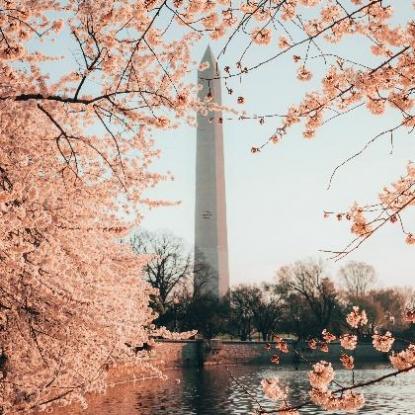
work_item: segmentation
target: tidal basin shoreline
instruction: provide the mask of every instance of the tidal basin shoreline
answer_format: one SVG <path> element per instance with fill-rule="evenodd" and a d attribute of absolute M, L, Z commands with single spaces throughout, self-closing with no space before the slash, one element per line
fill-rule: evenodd
<path fill-rule="evenodd" d="M 89 407 L 84 411 L 75 406 L 57 409 L 52 412 L 53 415 L 234 415 L 251 414 L 258 402 L 267 409 L 275 408 L 275 404 L 264 397 L 260 383 L 262 377 L 277 376 L 289 387 L 289 398 L 292 403 L 307 400 L 308 383 L 307 378 L 308 368 L 303 365 L 297 370 L 287 365 L 275 366 L 244 365 L 240 366 L 213 366 L 187 368 L 166 370 L 167 380 L 153 379 L 119 384 L 108 389 L 106 395 L 95 395 L 88 398 Z M 412 415 L 415 402 L 413 387 L 415 380 L 415 373 L 410 373 L 383 382 L 364 389 L 367 404 L 357 413 L 361 414 L 392 415 Z M 371 380 L 392 370 L 383 364 L 372 364 L 356 370 L 356 381 Z M 336 373 L 336 381 L 347 383 L 351 381 L 351 372 L 339 369 Z M 311 406 L 304 408 L 302 413 L 315 415 L 325 413 Z"/>
<path fill-rule="evenodd" d="M 281 353 L 272 346 L 270 350 L 266 350 L 267 342 L 217 340 L 190 340 L 182 341 L 160 340 L 149 358 L 158 366 L 166 368 L 195 367 L 217 365 L 242 365 L 246 364 L 265 365 L 269 364 L 273 355 L 279 353 L 281 364 L 295 365 L 299 363 L 300 355 L 309 362 L 325 360 L 336 364 L 344 351 L 338 342 L 334 342 L 330 345 L 328 353 L 309 349 L 304 342 L 296 345 L 293 341 L 288 340 L 289 348 L 289 353 Z M 358 344 L 354 353 L 356 363 L 366 362 L 380 363 L 389 361 L 386 353 L 382 353 L 374 349 L 371 342 Z M 396 342 L 395 349 L 399 350 L 405 347 Z"/>
<path fill-rule="evenodd" d="M 106 394 L 88 394 L 87 399 L 89 408 L 85 413 L 75 404 L 68 407 L 53 409 L 52 415 L 167 415 L 174 414 L 181 415 L 204 414 L 208 415 L 235 414 L 250 414 L 254 406 L 253 396 L 267 407 L 270 403 L 264 398 L 260 384 L 262 378 L 271 374 L 287 380 L 287 386 L 293 384 L 293 399 L 305 399 L 308 388 L 307 373 L 312 362 L 323 360 L 332 362 L 338 376 L 345 378 L 350 375 L 350 371 L 342 370 L 339 358 L 343 351 L 338 343 L 330 344 L 329 352 L 313 351 L 303 345 L 296 345 L 297 354 L 293 352 L 293 344 L 290 345 L 288 353 L 281 353 L 274 348 L 266 349 L 267 342 L 254 342 L 211 340 L 162 340 L 157 342 L 149 357 L 140 364 L 121 365 L 108 368 L 107 376 L 108 388 Z M 388 364 L 387 354 L 376 351 L 370 343 L 360 343 L 354 352 L 355 356 L 357 379 L 367 380 L 393 370 Z M 208 404 L 209 399 L 218 405 L 217 412 L 211 412 L 201 407 Z M 386 382 L 394 393 L 399 393 L 399 388 L 394 388 L 400 381 L 391 380 Z M 277 353 L 280 357 L 280 365 L 270 364 L 272 355 Z M 255 395 L 250 396 L 245 392 L 247 385 L 255 391 Z M 391 393 L 380 384 L 378 389 L 388 396 Z M 324 412 L 313 412 L 312 408 L 307 408 L 305 413 L 319 414 Z M 299 362 L 299 354 L 309 363 L 309 364 Z M 412 389 L 415 382 L 415 375 L 409 374 L 412 379 Z M 231 388 L 228 397 L 223 389 Z M 216 382 L 223 385 L 218 390 Z M 388 414 L 402 413 L 389 411 Z M 415 404 L 412 391 L 412 404 Z M 407 411 L 401 414 L 412 414 Z M 369 390 L 376 390 L 375 386 Z M 175 398 L 176 394 L 182 398 Z"/>

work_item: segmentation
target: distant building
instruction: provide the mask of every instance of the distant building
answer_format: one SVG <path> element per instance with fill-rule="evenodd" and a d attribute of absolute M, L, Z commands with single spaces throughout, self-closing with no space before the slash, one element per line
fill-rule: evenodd
<path fill-rule="evenodd" d="M 196 193 L 195 216 L 195 289 L 202 294 L 211 294 L 216 297 L 223 297 L 229 291 L 229 278 L 227 232 L 226 211 L 226 197 L 224 171 L 224 158 L 222 116 L 221 112 L 210 112 L 205 116 L 198 113 L 197 118 L 198 125 L 197 132 L 196 167 Z M 201 62 L 209 62 L 209 68 L 198 73 L 198 82 L 204 86 L 199 93 L 199 98 L 204 99 L 207 95 L 212 96 L 214 102 L 221 104 L 221 89 L 220 80 L 216 79 L 208 82 L 203 78 L 212 78 L 218 75 L 216 61 L 208 45 Z"/>

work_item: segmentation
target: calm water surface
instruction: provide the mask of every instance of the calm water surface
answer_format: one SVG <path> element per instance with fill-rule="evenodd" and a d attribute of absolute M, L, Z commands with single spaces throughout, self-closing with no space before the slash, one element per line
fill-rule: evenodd
<path fill-rule="evenodd" d="M 139 383 L 123 384 L 110 389 L 106 395 L 91 399 L 89 407 L 85 412 L 71 411 L 66 410 L 65 415 L 157 415 L 222 415 L 251 414 L 257 400 L 266 408 L 273 409 L 273 404 L 265 398 L 259 385 L 262 378 L 274 375 L 279 376 L 284 383 L 290 386 L 291 393 L 290 397 L 294 403 L 307 398 L 307 370 L 296 370 L 280 367 L 276 368 L 249 366 L 228 368 L 222 366 L 202 369 L 190 369 L 165 372 L 170 378 L 166 381 L 148 381 L 145 386 Z M 411 373 L 373 385 L 365 389 L 366 404 L 359 414 L 396 415 L 415 415 L 415 373 Z M 382 366 L 356 370 L 356 381 L 370 380 L 391 371 Z M 351 372 L 339 370 L 336 377 L 337 381 L 346 383 L 350 381 Z M 320 414 L 325 413 L 312 407 L 302 409 L 303 414 Z"/>

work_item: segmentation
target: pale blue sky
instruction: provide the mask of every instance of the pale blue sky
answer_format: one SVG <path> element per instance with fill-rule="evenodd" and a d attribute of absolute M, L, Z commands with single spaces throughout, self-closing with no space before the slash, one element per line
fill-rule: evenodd
<path fill-rule="evenodd" d="M 248 283 L 272 279 L 276 269 L 280 266 L 304 257 L 319 256 L 319 249 L 342 249 L 351 238 L 348 223 L 339 223 L 333 219 L 323 219 L 323 210 L 345 210 L 356 200 L 363 203 L 373 202 L 381 189 L 404 173 L 407 161 L 414 160 L 414 137 L 403 132 L 396 135 L 393 155 L 388 137 L 381 139 L 361 156 L 343 168 L 338 174 L 330 191 L 326 190 L 330 174 L 336 165 L 358 150 L 373 136 L 393 124 L 395 116 L 374 117 L 361 110 L 323 126 L 313 141 L 303 140 L 300 127 L 292 129 L 282 143 L 266 147 L 260 154 L 251 155 L 250 146 L 262 144 L 273 131 L 279 120 L 269 118 L 262 127 L 257 121 L 226 121 L 224 125 L 227 199 L 228 236 L 231 284 Z M 150 230 L 168 229 L 192 244 L 194 231 L 195 129 L 185 127 L 156 137 L 157 144 L 162 150 L 162 157 L 156 164 L 157 168 L 172 171 L 177 180 L 160 185 L 151 195 L 166 198 L 182 201 L 179 206 L 157 209 L 147 213 L 142 226 Z M 240 94 L 246 98 L 245 110 L 250 114 L 284 112 L 290 104 L 297 102 L 303 92 L 314 85 L 296 81 L 295 67 L 290 55 L 247 76 L 240 85 L 238 79 L 231 82 L 236 94 L 224 97 L 224 104 L 235 105 L 236 97 Z M 399 225 L 386 227 L 354 253 L 339 263 L 329 262 L 333 274 L 346 260 L 363 260 L 375 266 L 380 282 L 385 285 L 415 285 L 413 261 L 415 250 L 405 244 Z M 342 53 L 369 63 L 367 49 L 353 40 L 342 46 Z M 194 58 L 201 59 L 206 43 L 195 50 Z M 222 67 L 237 60 L 227 54 L 226 59 L 219 61 Z M 251 58 L 251 63 L 259 58 L 258 48 Z M 241 51 L 242 41 L 238 40 L 234 50 Z M 264 57 L 272 53 L 272 49 L 264 48 Z M 219 47 L 213 42 L 212 48 L 217 54 Z M 415 220 L 412 227 L 415 232 Z"/>
<path fill-rule="evenodd" d="M 373 117 L 360 110 L 325 125 L 312 141 L 303 140 L 300 127 L 293 128 L 281 144 L 268 146 L 260 154 L 252 155 L 249 148 L 263 143 L 278 124 L 278 119 L 268 119 L 262 127 L 257 121 L 225 121 L 224 127 L 227 200 L 228 238 L 231 284 L 271 280 L 277 267 L 302 258 L 319 255 L 319 249 L 342 249 L 350 239 L 349 224 L 323 218 L 323 210 L 345 210 L 356 200 L 363 203 L 373 202 L 381 189 L 404 173 L 407 161 L 415 159 L 414 137 L 403 132 L 396 135 L 394 153 L 390 154 L 390 144 L 387 138 L 381 139 L 357 159 L 350 163 L 339 172 L 330 191 L 326 190 L 329 177 L 336 165 L 358 150 L 373 136 L 394 123 L 394 116 Z M 153 168 L 162 171 L 171 171 L 175 176 L 175 181 L 160 184 L 156 189 L 148 192 L 149 197 L 182 201 L 179 206 L 155 209 L 147 212 L 142 226 L 150 230 L 168 229 L 192 244 L 194 231 L 195 129 L 184 126 L 177 130 L 159 134 L 154 137 L 163 154 Z M 235 91 L 234 96 L 224 95 L 224 104 L 234 106 L 238 94 L 246 97 L 246 105 L 237 107 L 253 114 L 284 112 L 290 104 L 297 103 L 304 92 L 318 85 L 321 62 L 314 61 L 314 82 L 302 83 L 296 80 L 296 70 L 291 54 L 246 76 L 241 85 L 236 77 L 230 85 Z M 413 264 L 415 256 L 415 248 L 407 246 L 398 224 L 386 227 L 345 260 L 363 260 L 375 266 L 380 280 L 385 285 L 415 285 Z M 65 62 L 49 63 L 45 69 L 54 77 L 71 65 L 76 54 L 76 47 L 66 34 L 60 43 L 46 46 L 50 52 L 65 55 Z M 341 54 L 367 64 L 371 64 L 367 44 L 352 38 L 341 45 Z M 246 39 L 236 38 L 219 66 L 234 65 L 246 44 Z M 277 39 L 273 38 L 271 46 L 252 50 L 245 63 L 249 64 L 274 54 Z M 204 41 L 194 51 L 195 60 L 200 60 L 208 41 Z M 412 11 L 408 1 L 400 10 L 401 17 Z M 214 42 L 210 44 L 215 53 L 219 53 L 220 45 Z M 328 263 L 334 274 L 340 263 Z M 196 72 L 188 76 L 196 81 Z M 415 231 L 415 222 L 412 218 L 412 230 Z M 301 49 L 294 52 L 301 54 Z"/>

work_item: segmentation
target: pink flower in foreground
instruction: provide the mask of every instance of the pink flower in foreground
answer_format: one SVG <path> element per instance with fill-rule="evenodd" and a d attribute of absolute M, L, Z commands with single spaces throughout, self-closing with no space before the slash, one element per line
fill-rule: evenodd
<path fill-rule="evenodd" d="M 349 369 L 353 369 L 354 367 L 354 357 L 346 354 L 342 354 L 340 358 L 340 362 L 341 361 L 344 368 Z"/>
<path fill-rule="evenodd" d="M 285 405 L 281 407 L 280 407 L 278 411 L 278 414 L 281 415 L 299 415 L 299 413 L 296 409 L 290 408 Z"/>
<path fill-rule="evenodd" d="M 389 352 L 395 340 L 391 333 L 388 331 L 383 335 L 382 335 L 375 333 L 372 337 L 372 343 L 375 349 L 381 352 L 385 353 Z"/>
<path fill-rule="evenodd" d="M 297 79 L 301 80 L 302 81 L 308 81 L 312 78 L 312 74 L 309 70 L 304 67 L 301 67 L 297 73 Z"/>
<path fill-rule="evenodd" d="M 271 362 L 274 364 L 278 364 L 280 363 L 280 359 L 279 355 L 273 355 L 271 359 Z"/>
<path fill-rule="evenodd" d="M 324 342 L 321 342 L 320 345 L 320 351 L 327 353 L 328 353 L 329 349 L 328 344 Z"/>
<path fill-rule="evenodd" d="M 277 336 L 275 336 L 274 339 L 276 349 L 280 350 L 283 353 L 288 353 L 288 351 L 289 351 L 287 342 L 282 339 L 281 337 Z"/>
<path fill-rule="evenodd" d="M 58 20 L 54 22 L 52 26 L 52 30 L 53 30 L 57 33 L 63 28 L 64 24 L 65 23 L 61 20 Z"/>
<path fill-rule="evenodd" d="M 329 384 L 333 381 L 334 377 L 334 371 L 331 364 L 325 361 L 321 361 L 313 365 L 313 369 L 309 372 L 308 377 L 309 377 L 310 385 L 314 388 L 323 391 L 327 391 Z"/>
<path fill-rule="evenodd" d="M 340 341 L 341 345 L 344 349 L 350 350 L 354 350 L 356 348 L 357 342 L 357 335 L 345 334 L 340 337 Z"/>
<path fill-rule="evenodd" d="M 408 309 L 406 310 L 405 310 L 403 318 L 405 322 L 411 323 L 415 323 L 415 309 Z"/>
<path fill-rule="evenodd" d="M 410 344 L 407 349 L 404 350 L 396 354 L 394 353 L 390 356 L 390 360 L 392 364 L 396 369 L 400 370 L 407 369 L 411 367 L 415 367 L 415 344 Z"/>
<path fill-rule="evenodd" d="M 358 393 L 351 391 L 346 391 L 339 399 L 339 409 L 346 412 L 350 413 L 354 413 L 358 411 L 358 410 L 362 408 L 365 402 L 364 396 L 360 393 Z"/>
<path fill-rule="evenodd" d="M 318 343 L 316 339 L 312 338 L 313 339 L 308 340 L 307 344 L 310 349 L 315 350 L 317 349 L 318 345 Z"/>
<path fill-rule="evenodd" d="M 364 404 L 365 400 L 362 394 L 350 391 L 346 391 L 339 396 L 334 395 L 331 391 L 322 391 L 317 389 L 313 389 L 310 393 L 310 398 L 312 402 L 319 406 L 323 409 L 327 411 L 335 411 L 340 410 L 349 413 L 354 413 L 361 408 Z"/>
<path fill-rule="evenodd" d="M 252 32 L 251 37 L 252 41 L 257 44 L 260 45 L 267 45 L 271 42 L 272 34 L 271 30 L 266 28 L 261 28 L 263 29 L 256 29 Z"/>
<path fill-rule="evenodd" d="M 336 336 L 331 333 L 325 329 L 322 332 L 323 339 L 328 343 L 332 342 L 332 341 L 336 340 Z"/>
<path fill-rule="evenodd" d="M 354 328 L 358 328 L 360 326 L 366 325 L 368 322 L 367 316 L 365 311 L 364 310 L 360 311 L 358 306 L 354 306 L 352 311 L 347 315 L 346 320 L 349 325 Z"/>
<path fill-rule="evenodd" d="M 327 407 L 329 401 L 332 397 L 332 393 L 329 391 L 321 391 L 323 390 L 313 388 L 310 392 L 310 398 L 313 403 L 319 406 L 324 408 Z"/>
<path fill-rule="evenodd" d="M 285 400 L 287 397 L 287 388 L 281 385 L 280 382 L 279 378 L 275 377 L 271 377 L 273 378 L 265 378 L 261 381 L 261 385 L 263 389 L 264 393 L 266 397 L 272 400 Z"/>
<path fill-rule="evenodd" d="M 411 233 L 409 233 L 406 237 L 405 242 L 409 245 L 414 245 L 415 243 L 415 238 L 413 234 Z"/>
<path fill-rule="evenodd" d="M 285 49 L 289 47 L 290 46 L 290 42 L 288 40 L 285 36 L 281 36 L 278 40 L 278 47 L 281 49 Z"/>

